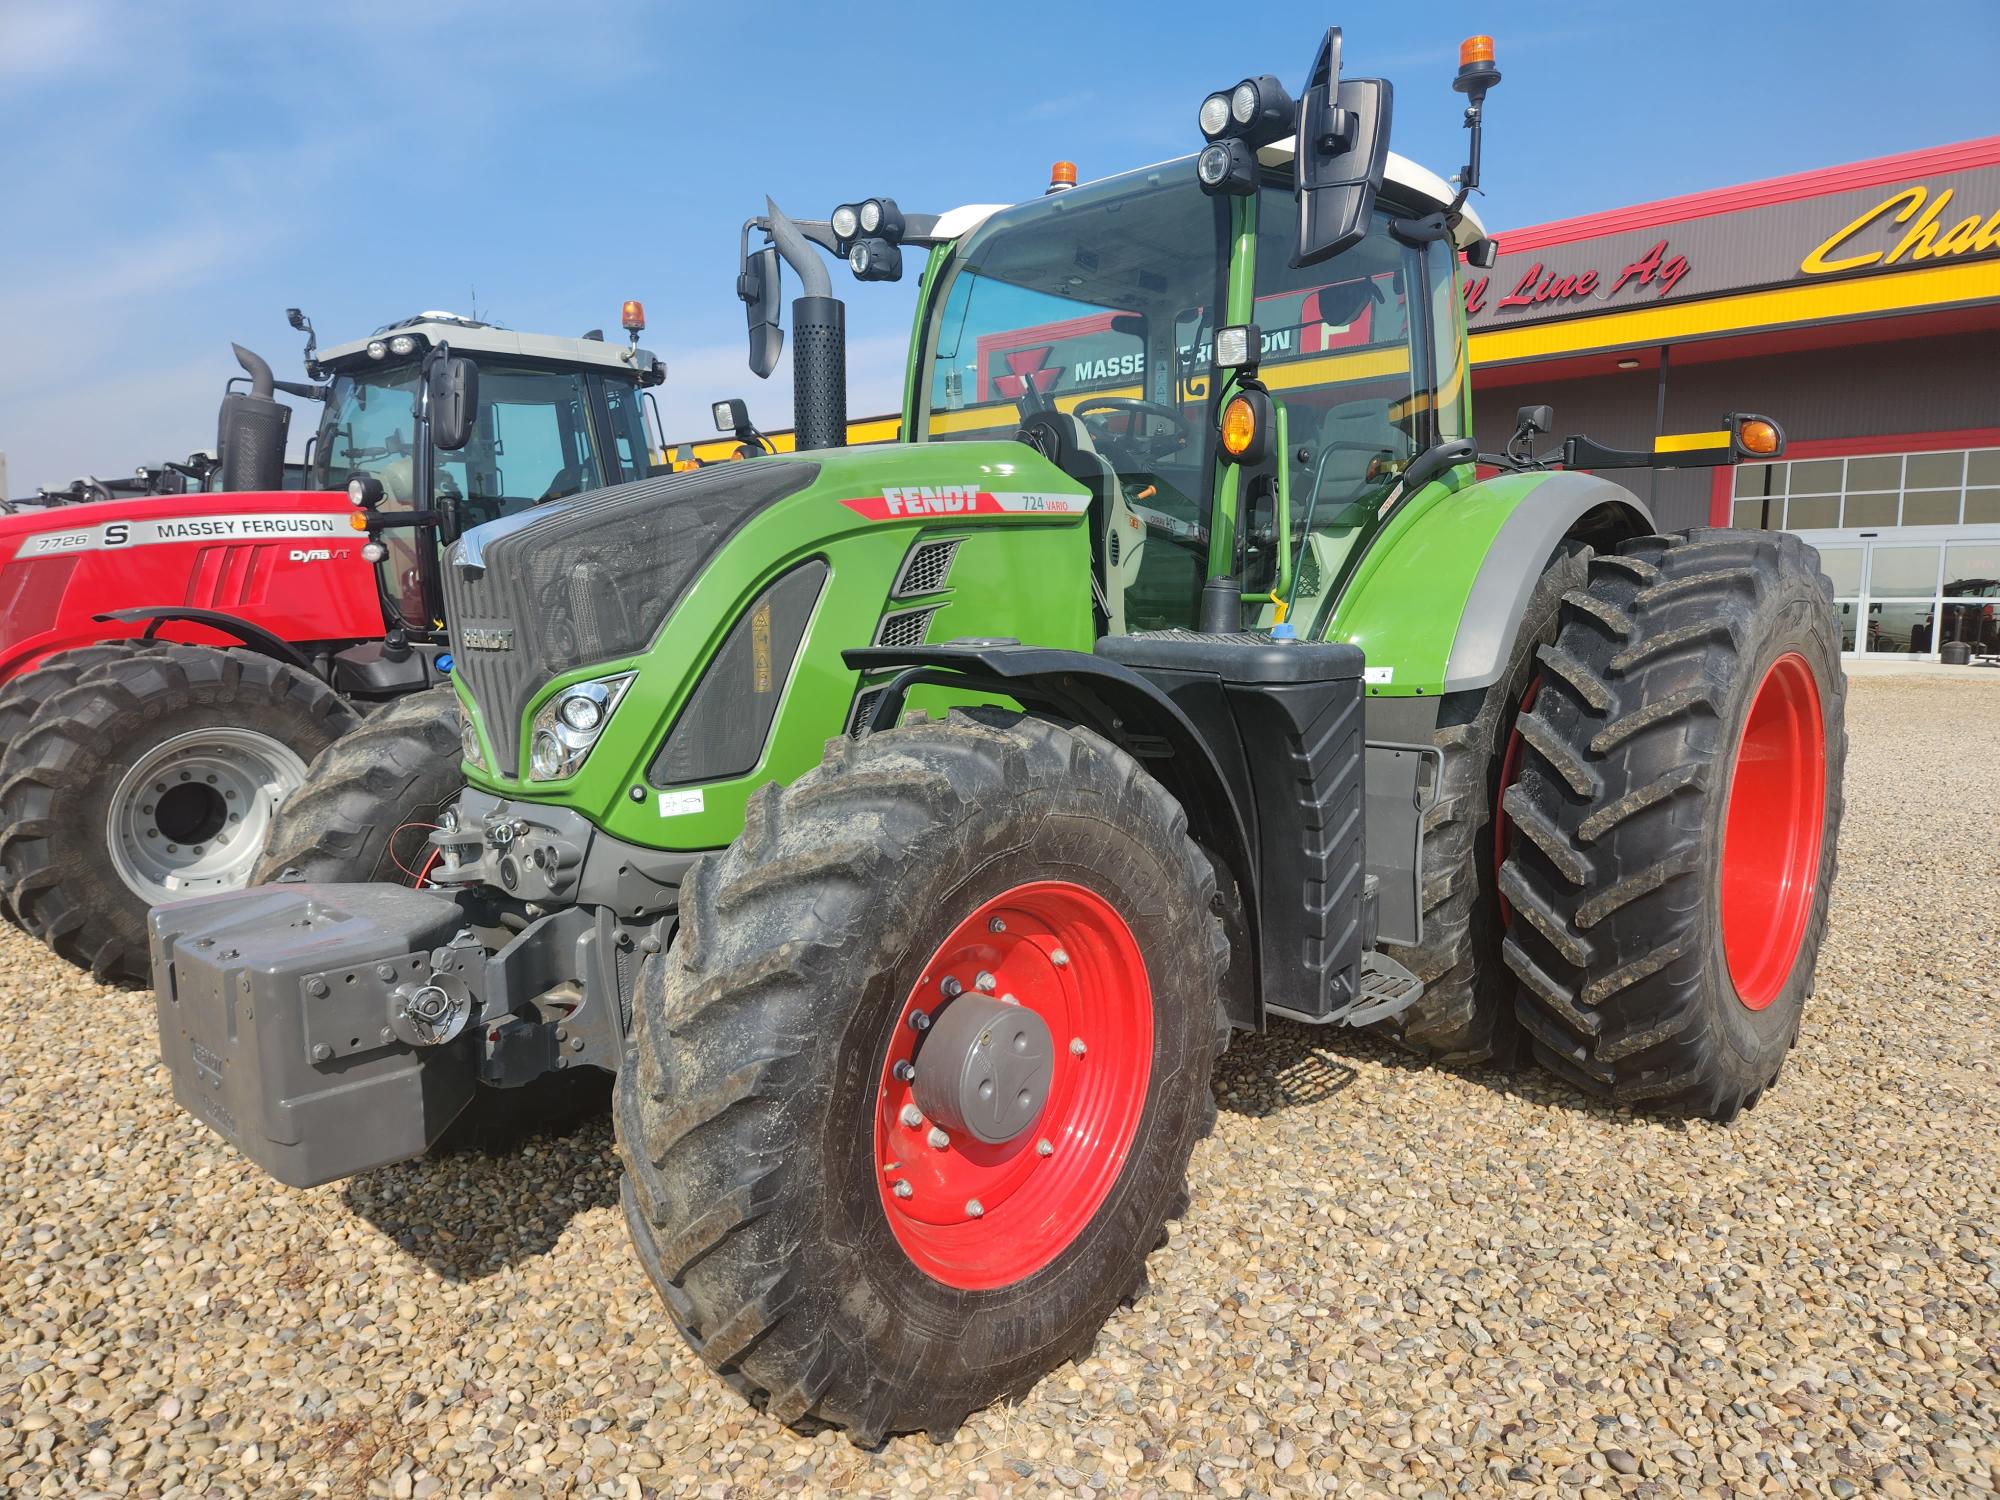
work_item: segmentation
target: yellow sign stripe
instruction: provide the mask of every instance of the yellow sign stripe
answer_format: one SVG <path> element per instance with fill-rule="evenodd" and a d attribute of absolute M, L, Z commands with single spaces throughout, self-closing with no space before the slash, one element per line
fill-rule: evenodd
<path fill-rule="evenodd" d="M 1653 448 L 1656 453 L 1675 453 L 1729 447 L 1731 439 L 1729 430 L 1662 435 L 1655 438 Z"/>
<path fill-rule="evenodd" d="M 2000 262 L 1992 260 L 1824 283 L 1806 284 L 1686 303 L 1658 305 L 1532 327 L 1482 331 L 1469 338 L 1474 363 L 1489 365 L 1783 326 L 1930 308 L 1964 302 L 2000 298 Z"/>

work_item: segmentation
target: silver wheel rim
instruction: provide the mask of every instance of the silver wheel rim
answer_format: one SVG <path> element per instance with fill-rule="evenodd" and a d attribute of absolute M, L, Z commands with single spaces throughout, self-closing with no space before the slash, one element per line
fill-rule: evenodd
<path fill-rule="evenodd" d="M 150 905 L 245 886 L 263 850 L 278 803 L 304 781 L 305 762 L 285 744 L 267 735 L 242 728 L 215 727 L 176 734 L 153 747 L 120 779 L 107 809 L 106 840 L 113 864 L 126 886 Z"/>

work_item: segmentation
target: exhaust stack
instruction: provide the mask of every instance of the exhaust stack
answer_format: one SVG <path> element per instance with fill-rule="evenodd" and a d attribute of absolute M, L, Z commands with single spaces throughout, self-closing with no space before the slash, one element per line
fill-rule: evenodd
<path fill-rule="evenodd" d="M 780 254 L 801 278 L 802 294 L 793 301 L 794 429 L 797 450 L 837 448 L 846 446 L 847 420 L 845 309 L 842 300 L 832 295 L 828 272 L 808 240 L 774 202 L 767 198 L 769 235 Z"/>
<path fill-rule="evenodd" d="M 283 470 L 291 408 L 275 400 L 275 381 L 269 364 L 259 356 L 240 345 L 231 344 L 238 362 L 251 379 L 249 392 L 225 392 L 218 420 L 217 451 L 220 457 L 222 490 L 233 492 L 282 490 Z"/>

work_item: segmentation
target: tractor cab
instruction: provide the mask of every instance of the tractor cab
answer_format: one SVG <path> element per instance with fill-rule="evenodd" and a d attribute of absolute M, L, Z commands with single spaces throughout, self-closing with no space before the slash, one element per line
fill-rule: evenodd
<path fill-rule="evenodd" d="M 368 337 L 308 355 L 327 379 L 317 428 L 306 451 L 307 488 L 341 490 L 357 479 L 372 479 L 381 491 L 372 508 L 387 516 L 435 507 L 446 543 L 464 530 L 564 497 L 660 473 L 642 405 L 643 393 L 664 378 L 664 365 L 635 342 L 644 322 L 637 303 L 626 303 L 630 345 L 607 343 L 599 333 L 576 338 L 519 333 L 452 313 L 428 312 L 378 329 Z M 419 483 L 416 403 L 427 356 L 440 346 L 478 365 L 477 407 L 466 443 L 452 452 L 433 444 L 429 488 Z M 385 593 L 405 620 L 416 626 L 436 613 L 435 601 L 426 601 L 417 543 L 406 529 L 381 533 L 387 556 L 380 562 Z"/>
<path fill-rule="evenodd" d="M 1453 238 L 1413 239 L 1400 226 L 1446 208 L 1451 193 L 1432 173 L 1394 156 L 1362 237 L 1331 259 L 1299 269 L 1290 264 L 1299 229 L 1289 149 L 1267 151 L 1245 195 L 1209 194 L 1186 162 L 1129 173 L 992 213 L 943 254 L 921 315 L 919 364 L 907 430 L 915 442 L 1021 437 L 1091 489 L 1100 626 L 1109 633 L 1196 625 L 1204 582 L 1213 574 L 1235 575 L 1254 605 L 1276 596 L 1305 623 L 1327 603 L 1346 556 L 1418 453 L 1470 431 L 1455 274 L 1458 250 L 1484 238 L 1476 216 L 1464 213 Z M 1218 365 L 1217 328 L 1253 326 L 1258 349 L 1223 350 L 1224 359 L 1252 361 L 1271 399 L 1274 431 L 1256 483 L 1231 487 L 1236 465 L 1218 463 L 1217 391 L 1240 365 Z M 1280 498 L 1292 521 L 1281 541 L 1275 525 Z M 1231 256 L 1240 254 L 1237 286 L 1232 310 Z"/>

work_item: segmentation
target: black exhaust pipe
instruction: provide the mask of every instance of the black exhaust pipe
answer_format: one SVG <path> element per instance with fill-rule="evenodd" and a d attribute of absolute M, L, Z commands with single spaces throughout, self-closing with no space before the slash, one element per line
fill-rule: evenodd
<path fill-rule="evenodd" d="M 845 309 L 842 300 L 832 295 L 828 272 L 810 242 L 772 200 L 767 198 L 769 231 L 773 244 L 801 278 L 802 294 L 793 301 L 794 427 L 797 450 L 846 447 L 848 422 L 845 359 Z"/>
<path fill-rule="evenodd" d="M 219 413 L 217 444 L 223 490 L 232 492 L 281 490 L 291 408 L 274 400 L 275 381 L 268 362 L 252 352 L 232 343 L 233 352 L 252 382 L 250 392 L 226 392 Z"/>

